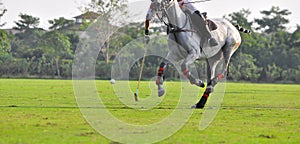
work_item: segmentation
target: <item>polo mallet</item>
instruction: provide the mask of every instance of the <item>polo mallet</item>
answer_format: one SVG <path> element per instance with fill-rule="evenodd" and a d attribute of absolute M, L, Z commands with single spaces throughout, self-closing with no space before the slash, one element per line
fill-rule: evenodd
<path fill-rule="evenodd" d="M 142 63 L 139 74 L 138 84 L 135 94 L 134 92 L 134 97 L 135 101 L 138 101 L 138 91 L 140 86 L 140 82 L 142 75 L 144 65 L 146 54 L 147 47 L 146 47 L 148 43 L 149 42 L 146 42 L 145 51 L 143 56 Z"/>

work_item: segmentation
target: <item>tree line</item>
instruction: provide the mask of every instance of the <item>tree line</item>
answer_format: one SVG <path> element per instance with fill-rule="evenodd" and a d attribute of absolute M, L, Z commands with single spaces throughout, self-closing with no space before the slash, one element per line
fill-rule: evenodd
<path fill-rule="evenodd" d="M 269 82 L 300 83 L 300 27 L 298 24 L 295 30 L 289 32 L 286 26 L 290 23 L 287 17 L 291 14 L 288 10 L 273 6 L 270 10 L 261 11 L 262 18 L 258 18 L 253 20 L 249 20 L 250 11 L 245 9 L 223 16 L 234 24 L 238 24 L 252 31 L 251 35 L 245 34 L 241 34 L 242 38 L 242 43 L 240 47 L 232 57 L 230 65 L 228 79 L 234 81 Z M 49 30 L 44 30 L 38 27 L 40 22 L 39 18 L 29 15 L 20 13 L 20 20 L 16 21 L 14 29 L 20 32 L 16 34 L 8 33 L 1 29 L 0 34 L 1 41 L 0 46 L 0 77 L 24 77 L 47 78 L 72 78 L 72 67 L 74 55 L 76 48 L 80 41 L 79 33 L 83 32 L 92 22 L 85 22 L 76 30 L 67 28 L 74 25 L 74 21 L 63 18 L 59 18 L 52 20 L 48 20 L 50 25 Z M 100 79 L 109 79 L 111 75 L 110 70 L 116 56 L 120 49 L 133 40 L 137 38 L 143 37 L 144 27 L 144 22 L 137 22 L 119 28 L 114 34 L 110 35 L 106 43 L 102 46 L 102 50 L 99 54 L 96 64 L 96 77 Z M 100 15 L 108 14 L 117 10 L 121 10 L 125 6 L 125 1 L 112 0 L 104 5 L 102 1 L 91 0 L 91 2 L 86 8 L 87 11 L 91 9 Z M 142 78 L 151 78 L 156 75 L 159 63 L 161 58 L 149 56 L 146 60 Z M 133 65 L 130 72 L 130 77 L 137 80 L 141 59 Z M 170 66 L 167 77 L 171 79 L 177 79 L 179 75 L 174 68 Z M 159 35 L 165 33 L 165 27 L 162 25 L 153 28 L 151 34 L 155 34 Z M 160 43 L 156 43 L 157 46 L 167 43 L 161 40 Z M 200 60 L 196 65 L 205 65 Z M 0 10 L 3 12 L 0 18 L 5 14 L 5 10 Z"/>

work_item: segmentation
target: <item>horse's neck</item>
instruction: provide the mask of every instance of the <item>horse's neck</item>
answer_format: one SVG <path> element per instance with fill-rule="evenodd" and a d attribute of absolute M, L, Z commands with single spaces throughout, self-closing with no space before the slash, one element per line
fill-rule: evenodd
<path fill-rule="evenodd" d="M 170 23 L 177 26 L 178 27 L 182 28 L 183 27 L 186 25 L 186 18 L 187 18 L 183 11 L 180 8 L 177 2 L 176 2 L 169 8 L 168 12 Z"/>

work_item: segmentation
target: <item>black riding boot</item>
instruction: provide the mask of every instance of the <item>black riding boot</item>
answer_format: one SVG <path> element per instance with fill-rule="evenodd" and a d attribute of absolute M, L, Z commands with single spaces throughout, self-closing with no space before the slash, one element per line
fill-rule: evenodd
<path fill-rule="evenodd" d="M 213 38 L 210 32 L 204 19 L 201 15 L 199 11 L 195 11 L 193 15 L 192 13 L 192 20 L 194 24 L 195 25 L 197 30 L 200 34 L 198 34 L 206 38 L 203 39 L 206 39 L 208 43 L 208 46 L 213 47 L 218 45 L 218 43 L 215 38 Z"/>

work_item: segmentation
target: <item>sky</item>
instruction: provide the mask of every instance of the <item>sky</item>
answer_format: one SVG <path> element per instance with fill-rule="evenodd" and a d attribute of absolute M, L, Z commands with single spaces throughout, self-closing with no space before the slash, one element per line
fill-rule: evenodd
<path fill-rule="evenodd" d="M 5 22 L 7 23 L 3 28 L 11 28 L 16 25 L 14 22 L 19 20 L 19 13 L 28 14 L 40 18 L 40 28 L 48 29 L 49 25 L 48 20 L 52 20 L 60 17 L 64 17 L 68 19 L 71 19 L 76 16 L 81 14 L 81 8 L 91 0 L 2 0 L 3 6 L 8 10 L 5 14 L 1 19 L 1 23 Z M 233 12 L 237 12 L 243 9 L 248 9 L 253 13 L 249 16 L 249 20 L 253 20 L 255 18 L 262 18 L 260 11 L 265 10 L 270 10 L 272 6 L 279 6 L 280 9 L 288 9 L 292 14 L 288 18 L 291 24 L 286 26 L 291 30 L 296 28 L 296 24 L 300 25 L 300 9 L 299 7 L 300 1 L 292 0 L 211 0 L 211 1 L 199 3 L 196 4 L 201 12 L 208 11 L 208 16 L 212 18 L 222 17 Z M 140 15 L 140 19 L 141 18 L 145 17 L 147 10 L 149 6 L 150 0 L 127 0 L 131 3 L 129 5 L 139 2 L 139 4 L 135 6 L 134 12 Z"/>

